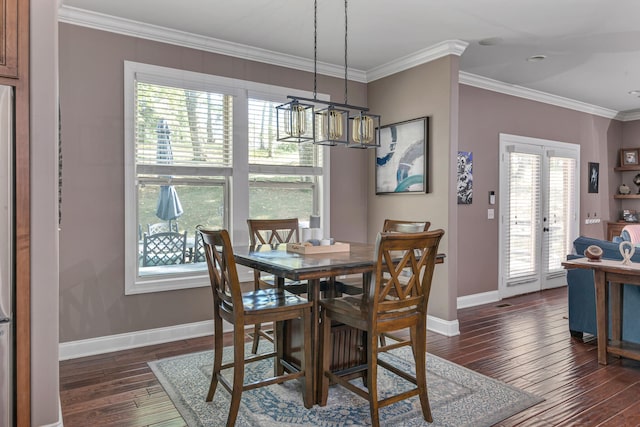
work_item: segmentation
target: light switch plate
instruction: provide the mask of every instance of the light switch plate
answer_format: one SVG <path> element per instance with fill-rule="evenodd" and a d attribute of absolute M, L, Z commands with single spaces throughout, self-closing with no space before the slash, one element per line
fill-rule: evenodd
<path fill-rule="evenodd" d="M 490 219 L 494 219 L 495 217 L 495 210 L 493 209 L 488 209 L 487 218 Z"/>

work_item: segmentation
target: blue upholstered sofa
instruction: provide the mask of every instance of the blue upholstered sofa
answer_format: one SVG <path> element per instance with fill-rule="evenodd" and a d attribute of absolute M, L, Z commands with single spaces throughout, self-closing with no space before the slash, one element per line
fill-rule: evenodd
<path fill-rule="evenodd" d="M 594 285 L 594 275 L 591 270 L 579 269 L 575 269 L 567 271 L 568 293 L 569 328 L 572 335 L 581 337 L 583 333 L 596 334 L 595 294 Z M 640 343 L 640 286 L 623 285 L 622 339 L 631 342 Z M 597 245 L 603 249 L 603 258 L 610 259 L 622 260 L 618 243 L 581 236 L 574 241 L 574 248 L 577 255 L 568 255 L 568 259 L 582 257 L 586 248 L 591 245 Z M 640 248 L 637 249 L 632 258 L 632 262 L 640 262 Z"/>

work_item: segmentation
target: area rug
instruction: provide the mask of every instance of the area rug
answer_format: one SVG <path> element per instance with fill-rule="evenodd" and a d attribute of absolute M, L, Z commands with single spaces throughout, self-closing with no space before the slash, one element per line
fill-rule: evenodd
<path fill-rule="evenodd" d="M 544 400 L 534 395 L 480 374 L 431 354 L 427 354 L 427 379 L 430 404 L 434 421 L 430 424 L 423 420 L 418 396 L 380 409 L 381 426 L 422 426 L 490 426 Z M 371 425 L 368 402 L 339 386 L 332 386 L 329 391 L 329 398 L 326 407 L 315 406 L 309 410 L 303 407 L 300 382 L 296 380 L 244 392 L 236 426 L 249 427 L 261 426 L 270 427 L 319 426 L 326 427 Z M 191 427 L 225 426 L 230 402 L 230 394 L 219 384 L 213 402 L 204 402 L 209 387 L 213 358 L 213 351 L 205 351 L 149 362 L 150 367 L 186 422 Z M 384 369 L 378 368 L 379 397 L 405 389 L 412 385 Z M 273 372 L 272 358 L 246 365 L 245 382 L 270 377 Z M 414 365 L 409 347 L 394 350 L 386 355 L 389 362 L 412 371 Z M 223 358 L 226 362 L 232 360 L 232 347 L 225 348 Z M 232 369 L 225 371 L 225 376 L 231 379 Z M 264 348 L 261 342 L 261 351 L 268 351 L 268 343 Z"/>

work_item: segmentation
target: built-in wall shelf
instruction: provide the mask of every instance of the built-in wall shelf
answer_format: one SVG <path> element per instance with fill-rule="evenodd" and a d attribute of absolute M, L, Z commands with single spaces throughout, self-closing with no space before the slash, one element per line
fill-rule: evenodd
<path fill-rule="evenodd" d="M 633 166 L 623 166 L 615 167 L 613 171 L 620 172 L 635 171 L 640 172 L 640 165 L 635 165 Z"/>
<path fill-rule="evenodd" d="M 629 194 L 627 195 L 618 194 L 614 195 L 615 200 L 616 199 L 640 199 L 640 194 Z"/>

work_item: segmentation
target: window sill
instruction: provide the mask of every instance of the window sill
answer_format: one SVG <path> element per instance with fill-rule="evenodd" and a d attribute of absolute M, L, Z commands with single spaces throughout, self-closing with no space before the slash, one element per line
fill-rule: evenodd
<path fill-rule="evenodd" d="M 133 283 L 127 282 L 125 288 L 125 295 L 131 295 L 206 287 L 211 286 L 206 263 L 197 263 L 195 264 L 182 264 L 162 266 L 144 267 L 139 267 L 139 275 Z M 238 268 L 239 281 L 241 282 L 253 280 L 252 270 L 243 268 Z"/>

